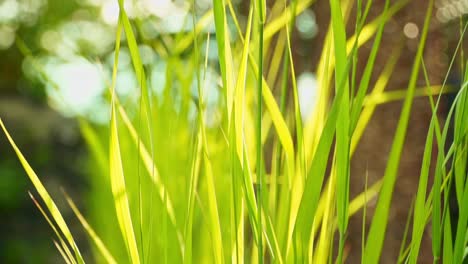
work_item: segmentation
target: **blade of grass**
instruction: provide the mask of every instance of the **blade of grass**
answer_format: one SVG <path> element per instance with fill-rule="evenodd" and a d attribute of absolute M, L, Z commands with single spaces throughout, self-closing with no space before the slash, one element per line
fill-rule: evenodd
<path fill-rule="evenodd" d="M 233 73 L 234 71 L 233 66 L 230 40 L 226 17 L 225 2 L 224 0 L 214 0 L 213 2 L 214 18 L 216 34 L 216 39 L 218 46 L 218 55 L 224 91 L 225 92 L 227 109 L 228 123 L 230 125 L 234 92 L 234 88 L 233 81 L 234 80 Z"/>
<path fill-rule="evenodd" d="M 108 263 L 117 263 L 112 255 L 107 248 L 103 242 L 90 225 L 86 220 L 79 210 L 76 205 L 66 192 L 63 191 L 63 193 L 67 202 L 72 210 L 75 214 L 86 231 L 106 261 Z"/>
<path fill-rule="evenodd" d="M 330 150 L 336 127 L 337 118 L 340 110 L 343 92 L 340 88 L 333 102 L 315 153 L 308 171 L 308 176 L 306 180 L 304 190 L 299 207 L 297 212 L 290 212 L 290 223 L 287 244 L 288 251 L 292 243 L 291 239 L 293 239 L 295 244 L 309 245 L 312 223 L 310 220 L 311 216 L 315 216 L 322 186 L 326 167 Z M 308 255 L 307 252 L 303 252 L 299 251 L 297 258 L 301 261 L 304 257 Z M 340 85 L 345 82 L 346 76 L 342 76 L 340 84 L 338 87 L 342 88 L 345 85 Z M 348 60 L 345 72 L 349 69 L 350 64 Z"/>
<path fill-rule="evenodd" d="M 69 259 L 67 255 L 65 253 L 61 246 L 54 240 L 53 241 L 53 242 L 55 246 L 64 260 L 66 264 L 72 264 L 72 263 Z"/>
<path fill-rule="evenodd" d="M 350 137 L 349 133 L 350 129 L 349 104 L 349 84 L 347 76 L 348 72 L 346 66 L 348 60 L 345 47 L 346 39 L 345 27 L 340 4 L 338 0 L 330 0 L 331 14 L 335 52 L 335 88 L 336 92 L 341 91 L 342 95 L 340 110 L 336 125 L 336 164 L 336 183 L 337 187 L 336 194 L 336 200 L 339 232 L 338 263 L 343 263 L 343 252 L 345 235 L 348 223 L 349 197 L 349 170 L 350 152 L 349 145 Z M 346 76 L 344 82 L 340 84 L 340 76 Z"/>
<path fill-rule="evenodd" d="M 388 214 L 394 186 L 397 176 L 400 158 L 404 142 L 410 114 L 415 87 L 419 71 L 421 58 L 423 53 L 433 6 L 433 0 L 430 0 L 425 19 L 424 26 L 418 48 L 410 78 L 408 94 L 405 99 L 390 153 L 385 172 L 383 185 L 379 197 L 376 209 L 368 236 L 364 253 L 364 263 L 378 263 L 381 253 L 383 241 L 387 225 Z"/>
<path fill-rule="evenodd" d="M 257 84 L 257 108 L 256 131 L 256 148 L 257 154 L 256 165 L 256 170 L 258 182 L 257 187 L 257 224 L 258 236 L 257 240 L 258 254 L 258 260 L 260 264 L 264 263 L 263 234 L 262 209 L 263 201 L 263 166 L 262 154 L 263 150 L 262 145 L 262 112 L 263 68 L 263 55 L 264 28 L 266 8 L 265 0 L 256 0 L 256 16 L 258 20 L 258 31 L 259 35 L 258 42 L 258 61 Z"/>
<path fill-rule="evenodd" d="M 6 128 L 1 118 L 0 119 L 0 125 L 8 140 L 10 144 L 15 152 L 25 171 L 39 194 L 41 198 L 46 205 L 52 217 L 57 224 L 62 233 L 74 252 L 77 263 L 84 263 L 83 258 L 65 221 L 58 208 L 53 200 L 40 180 L 19 149 L 9 133 Z"/>
<path fill-rule="evenodd" d="M 443 263 L 454 263 L 453 260 L 453 246 L 452 242 L 453 240 L 452 235 L 451 218 L 450 213 L 449 213 L 445 215 L 443 236 L 444 234 L 443 243 Z"/>
<path fill-rule="evenodd" d="M 409 209 L 407 218 L 403 234 L 402 242 L 401 243 L 399 252 L 398 257 L 398 263 L 404 263 L 407 255 L 405 249 L 407 248 L 406 243 L 407 243 L 407 238 L 408 232 L 412 217 L 414 206 L 414 200 L 413 200 Z M 412 236 L 409 247 L 408 248 L 410 248 L 413 241 L 413 237 Z M 413 222 L 413 227 L 414 225 L 414 220 Z"/>
<path fill-rule="evenodd" d="M 112 78 L 111 93 L 112 91 L 111 111 L 109 147 L 110 147 L 109 154 L 110 181 L 118 220 L 119 224 L 128 252 L 130 258 L 133 263 L 140 263 L 140 259 L 132 222 L 128 198 L 125 184 L 125 180 L 119 142 L 116 111 L 115 94 L 115 87 L 120 46 L 120 38 L 122 22 L 121 17 L 119 17 L 116 40 L 115 54 Z"/>
<path fill-rule="evenodd" d="M 403 89 L 399 90 L 395 90 L 378 93 L 374 95 L 368 95 L 364 98 L 363 102 L 363 106 L 383 104 L 395 101 L 403 100 L 406 96 L 407 92 L 407 89 Z M 415 89 L 414 97 L 432 96 L 442 94 L 450 94 L 455 92 L 458 90 L 452 86 L 433 85 L 429 87 L 420 87 Z"/>
<path fill-rule="evenodd" d="M 350 115 L 351 121 L 350 120 L 351 131 L 354 131 L 358 121 L 359 115 L 361 111 L 364 97 L 368 89 L 370 80 L 374 66 L 377 55 L 379 50 L 384 28 L 387 21 L 388 20 L 382 19 L 379 22 L 377 31 L 375 39 L 363 74 L 358 88 L 356 97 L 354 98 L 352 106 Z M 386 0 L 384 10 L 382 16 L 385 17 L 389 13 L 389 9 L 390 1 Z"/>
<path fill-rule="evenodd" d="M 456 229 L 456 235 L 455 237 L 453 259 L 454 263 L 461 263 L 464 259 L 465 256 L 466 238 L 468 228 L 468 208 L 464 205 L 468 204 L 468 185 L 465 181 L 467 176 L 466 171 L 467 161 L 466 157 L 467 155 L 467 151 L 458 151 L 458 148 L 455 153 L 454 169 L 455 171 L 455 186 L 457 186 L 457 177 L 459 178 L 458 186 L 464 186 L 464 189 L 461 202 L 459 202 L 459 206 L 460 210 L 458 222 Z M 466 148 L 467 144 L 466 144 L 468 132 L 468 125 L 466 125 L 466 117 L 468 114 L 468 93 L 466 88 L 468 85 L 468 67 L 466 67 L 466 71 L 464 76 L 463 85 L 458 95 L 460 99 L 457 103 L 455 120 L 454 137 L 455 143 L 460 144 L 460 148 Z"/>
<path fill-rule="evenodd" d="M 39 210 L 45 219 L 56 235 L 60 243 L 60 246 L 64 253 L 65 253 L 66 259 L 72 263 L 77 263 L 77 262 L 70 251 L 69 247 L 68 246 L 65 242 L 62 236 L 58 230 L 40 204 L 35 198 L 32 194 L 32 193 L 28 191 L 28 193 L 30 197 L 35 205 Z"/>

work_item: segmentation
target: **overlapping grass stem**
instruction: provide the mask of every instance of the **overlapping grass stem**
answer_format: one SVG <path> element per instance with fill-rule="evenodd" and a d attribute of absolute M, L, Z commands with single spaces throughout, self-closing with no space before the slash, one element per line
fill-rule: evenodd
<path fill-rule="evenodd" d="M 417 263 L 423 239 L 430 222 L 432 226 L 432 252 L 435 262 L 462 263 L 467 253 L 468 207 L 467 161 L 468 153 L 468 66 L 461 44 L 468 24 L 461 19 L 459 44 L 450 64 L 451 69 L 457 57 L 461 62 L 462 82 L 460 90 L 443 84 L 430 84 L 423 57 L 435 0 L 426 1 L 427 9 L 407 89 L 395 91 L 385 91 L 404 46 L 396 46 L 381 73 L 375 71 L 376 58 L 382 51 L 380 46 L 387 23 L 409 0 L 387 1 L 377 18 L 369 20 L 374 1 L 328 1 L 331 16 L 317 69 L 317 99 L 314 110 L 307 117 L 303 117 L 292 44 L 296 17 L 313 4 L 313 0 L 270 1 L 256 0 L 249 3 L 249 15 L 243 18 L 230 0 L 213 0 L 212 9 L 199 18 L 196 0 L 190 1 L 191 29 L 166 37 L 176 40 L 173 50 L 158 55 L 166 64 L 165 83 L 156 83 L 164 91 L 158 95 L 152 92 L 143 65 L 138 43 L 139 25 L 128 16 L 124 0 L 118 0 L 119 16 L 116 31 L 112 75 L 106 97 L 110 104 L 110 120 L 107 126 L 91 124 L 84 116 L 79 117 L 81 131 L 90 151 L 91 180 L 96 186 L 92 197 L 106 197 L 95 201 L 97 209 L 88 220 L 67 195 L 66 199 L 94 245 L 95 258 L 92 262 L 121 263 L 345 263 L 349 220 L 359 209 L 364 211 L 362 240 L 361 257 L 362 263 L 378 263 L 385 248 L 384 242 L 394 190 L 414 98 L 423 95 L 430 101 L 432 114 L 425 144 L 418 184 L 399 254 L 399 262 Z M 351 159 L 374 112 L 379 105 L 396 100 L 404 101 L 383 177 L 375 183 L 365 183 L 365 190 L 355 197 L 350 197 Z M 31 196 L 56 236 L 55 246 L 66 263 L 85 263 L 82 254 L 58 207 L 25 158 L 0 118 L 0 125 L 41 199 Z M 116 89 L 120 45 L 128 47 L 138 86 L 138 103 L 122 101 Z M 437 115 L 441 94 L 457 92 L 456 98 L 442 127 Z M 371 51 L 360 77 L 357 71 L 359 48 L 372 39 Z M 448 209 L 449 192 L 454 192 L 461 212 L 455 223 Z M 376 199 L 376 207 L 369 230 L 365 231 L 366 205 Z M 216 40 L 217 61 L 209 60 L 211 37 Z M 416 87 L 421 68 L 426 81 L 425 87 Z M 47 82 L 52 82 L 36 62 L 35 68 Z M 22 41 L 19 48 L 30 58 L 35 59 Z M 112 227 L 92 226 L 96 217 Z M 448 142 L 450 123 L 454 123 L 453 142 Z M 221 83 L 210 83 L 210 76 L 215 71 Z M 355 23 L 354 32 L 345 30 L 348 23 Z M 352 22 L 349 17 L 355 6 L 356 20 Z M 437 159 L 432 173 L 431 163 L 433 155 Z M 211 22 L 214 26 L 214 35 L 207 30 Z M 432 95 L 439 95 L 437 103 L 433 103 Z M 270 50 L 276 53 L 268 61 Z M 433 173 L 435 183 L 429 184 Z M 334 244 L 335 232 L 339 240 Z M 377 81 L 372 87 L 373 76 Z"/>

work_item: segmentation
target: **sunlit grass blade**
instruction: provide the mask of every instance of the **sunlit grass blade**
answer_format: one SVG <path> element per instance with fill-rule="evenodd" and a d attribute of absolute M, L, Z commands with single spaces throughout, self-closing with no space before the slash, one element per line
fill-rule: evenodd
<path fill-rule="evenodd" d="M 193 259 L 192 251 L 193 239 L 193 225 L 196 191 L 197 193 L 198 179 L 200 170 L 201 160 L 201 152 L 202 148 L 201 139 L 201 134 L 197 133 L 194 146 L 194 151 L 193 158 L 191 166 L 188 201 L 187 204 L 187 210 L 185 226 L 184 231 L 184 249 L 183 256 L 184 264 L 188 264 L 192 263 Z"/>
<path fill-rule="evenodd" d="M 235 89 L 234 116 L 235 128 L 230 130 L 234 134 L 231 138 L 230 148 L 232 148 L 231 154 L 232 164 L 233 181 L 234 207 L 234 218 L 235 226 L 234 231 L 236 235 L 236 252 L 237 262 L 243 262 L 244 256 L 244 243 L 243 216 L 244 207 L 242 197 L 236 198 L 242 195 L 241 180 L 243 177 L 239 170 L 245 170 L 244 163 L 244 144 L 245 132 L 244 125 L 246 108 L 245 110 L 245 93 L 247 73 L 249 48 L 253 17 L 253 9 L 251 8 L 249 12 L 243 46 L 241 59 Z M 237 213 L 240 217 L 240 221 L 237 224 Z M 239 228 L 239 232 L 235 231 Z"/>
<path fill-rule="evenodd" d="M 256 132 L 256 151 L 257 155 L 256 164 L 256 172 L 258 181 L 257 184 L 257 224 L 258 236 L 257 240 L 258 254 L 258 260 L 260 264 L 263 264 L 264 260 L 263 235 L 262 209 L 263 203 L 263 162 L 262 127 L 262 112 L 263 102 L 262 98 L 263 90 L 263 66 L 264 62 L 263 58 L 264 54 L 263 48 L 264 44 L 264 27 L 266 8 L 265 0 L 257 0 L 255 8 L 256 12 L 256 17 L 259 21 L 258 26 L 258 31 L 259 35 L 258 40 L 258 70 L 256 75 L 257 83 L 256 87 L 257 89 L 257 99 Z"/>
<path fill-rule="evenodd" d="M 235 126 L 236 148 L 237 154 L 240 161 L 242 167 L 243 165 L 243 141 L 245 137 L 244 131 L 245 111 L 245 90 L 247 75 L 248 59 L 250 44 L 250 39 L 252 24 L 253 11 L 250 9 L 243 46 L 241 62 L 240 63 L 235 90 L 235 98 L 236 98 L 234 107 L 235 115 Z"/>
<path fill-rule="evenodd" d="M 293 141 L 285 120 L 281 112 L 269 86 L 265 79 L 266 78 L 262 78 L 263 85 L 262 94 L 266 109 L 270 115 L 278 136 L 280 142 L 285 151 L 286 155 L 287 166 L 288 187 L 292 186 L 292 176 L 294 173 L 294 146 Z M 258 76 L 259 69 L 256 60 L 250 50 L 248 54 L 249 64 L 251 71 L 254 76 Z M 239 37 L 243 45 L 245 41 L 243 35 L 239 33 L 238 37 Z M 232 14 L 234 21 L 237 21 L 236 14 Z M 240 27 L 236 31 L 241 32 Z M 264 132 L 262 136 L 266 135 Z M 234 23 L 237 25 L 240 23 Z"/>
<path fill-rule="evenodd" d="M 350 144 L 349 146 L 350 136 L 350 123 L 349 108 L 350 110 L 349 99 L 350 96 L 348 79 L 347 76 L 342 84 L 340 77 L 349 75 L 346 68 L 348 60 L 345 47 L 346 39 L 345 25 L 343 20 L 340 2 L 336 0 L 330 0 L 334 44 L 335 58 L 335 90 L 342 92 L 341 104 L 336 125 L 336 150 L 335 154 L 336 160 L 336 201 L 338 219 L 339 235 L 340 233 L 337 263 L 343 263 L 343 252 L 345 235 L 348 223 L 349 195 L 349 178 Z"/>
<path fill-rule="evenodd" d="M 232 110 L 232 106 L 234 93 L 234 85 L 233 83 L 234 79 L 233 74 L 234 70 L 233 66 L 230 40 L 229 31 L 227 25 L 225 5 L 225 0 L 214 0 L 213 3 L 214 17 L 216 34 L 216 38 L 218 45 L 218 55 L 220 68 L 227 108 L 228 124 L 230 124 Z"/>
<path fill-rule="evenodd" d="M 456 232 L 455 241 L 453 247 L 454 250 L 453 255 L 453 263 L 460 263 L 464 260 L 466 253 L 468 222 L 468 207 L 466 206 L 468 203 L 468 183 L 466 183 L 466 179 L 467 175 L 466 172 L 468 164 L 466 157 L 467 157 L 467 149 L 468 126 L 466 123 L 468 116 L 468 61 L 467 63 L 466 71 L 464 74 L 463 84 L 457 97 L 459 97 L 459 101 L 457 102 L 455 118 L 454 138 L 455 142 L 453 143 L 458 145 L 454 157 L 453 167 L 455 174 L 455 186 L 460 186 L 464 187 L 462 198 L 459 202 L 459 217 Z M 459 178 L 457 183 L 457 177 Z"/>
<path fill-rule="evenodd" d="M 217 202 L 215 189 L 214 182 L 213 170 L 211 166 L 211 162 L 206 152 L 201 155 L 203 155 L 203 163 L 205 171 L 206 182 L 207 186 L 208 204 L 208 220 L 210 232 L 212 237 L 212 241 L 214 258 L 216 263 L 224 263 L 224 255 L 223 250 L 221 228 L 219 220 L 218 206 Z"/>
<path fill-rule="evenodd" d="M 376 94 L 368 95 L 364 98 L 363 102 L 363 106 L 378 105 L 402 100 L 406 97 L 407 91 L 405 88 L 400 90 L 395 90 L 383 92 Z M 414 97 L 424 97 L 442 94 L 451 94 L 457 91 L 458 89 L 452 86 L 433 85 L 429 87 L 419 87 L 415 89 Z"/>
<path fill-rule="evenodd" d="M 47 207 L 52 217 L 56 223 L 74 252 L 77 263 L 84 263 L 83 258 L 67 225 L 63 217 L 55 203 L 40 180 L 19 149 L 9 133 L 6 128 L 1 118 L 0 119 L 0 125 L 6 136 L 9 142 L 16 154 L 24 169 L 40 196 L 43 201 Z"/>
<path fill-rule="evenodd" d="M 64 260 L 66 264 L 72 264 L 72 263 L 60 245 L 54 240 L 53 242 L 55 246 Z"/>
<path fill-rule="evenodd" d="M 383 241 L 386 231 L 389 210 L 394 187 L 398 172 L 399 163 L 408 125 L 411 108 L 422 55 L 423 53 L 433 6 L 433 1 L 429 1 L 423 29 L 422 33 L 410 78 L 408 91 L 408 95 L 405 99 L 390 153 L 389 156 L 384 176 L 384 181 L 368 236 L 364 253 L 364 263 L 378 263 L 382 249 Z"/>
<path fill-rule="evenodd" d="M 460 92 L 460 98 L 457 104 L 456 109 L 454 120 L 454 143 L 459 146 L 462 146 L 468 144 L 468 139 L 465 137 L 468 132 L 468 125 L 466 120 L 468 120 L 468 92 Z M 466 152 L 461 151 L 457 148 L 454 155 L 456 159 L 460 157 L 461 162 L 455 162 L 453 163 L 456 193 L 459 206 L 462 206 L 461 200 L 466 179 L 467 175 L 467 168 L 468 164 L 464 161 L 468 160 L 468 156 Z M 462 83 L 468 82 L 468 66 L 466 70 L 463 77 L 464 78 Z M 466 24 L 468 27 L 468 23 Z"/>
<path fill-rule="evenodd" d="M 102 255 L 107 263 L 117 263 L 112 255 L 107 248 L 103 242 L 90 225 L 81 213 L 71 198 L 64 192 L 65 198 L 71 208 L 77 217 L 84 228 L 91 239 L 95 244 L 98 250 Z"/>
<path fill-rule="evenodd" d="M 116 208 L 117 216 L 123 237 L 129 252 L 130 257 L 133 263 L 140 263 L 139 255 L 130 212 L 129 202 L 125 185 L 125 179 L 122 165 L 122 161 L 118 136 L 118 132 L 115 105 L 113 102 L 112 109 L 110 143 L 110 175 L 112 191 Z"/>
<path fill-rule="evenodd" d="M 359 115 L 361 111 L 364 97 L 368 89 L 370 80 L 379 48 L 383 33 L 384 27 L 387 21 L 385 19 L 381 19 L 379 22 L 377 31 L 375 39 L 363 74 L 358 87 L 357 94 L 354 98 L 350 115 L 351 121 L 350 120 L 351 131 L 354 131 L 358 121 Z M 386 0 L 384 9 L 382 17 L 385 17 L 389 12 L 388 12 L 390 1 Z"/>
<path fill-rule="evenodd" d="M 464 258 L 465 252 L 466 242 L 466 238 L 468 222 L 468 207 L 463 205 L 460 209 L 460 213 L 456 230 L 457 230 L 455 239 L 453 257 L 453 263 L 462 263 Z M 462 204 L 464 205 L 468 204 L 468 184 L 465 184 L 465 189 L 463 195 Z"/>
<path fill-rule="evenodd" d="M 431 162 L 434 127 L 435 118 L 433 117 L 430 124 L 426 140 L 424 151 L 423 158 L 416 197 L 414 209 L 414 216 L 412 233 L 411 248 L 409 258 L 409 263 L 417 263 L 417 259 L 419 254 L 420 245 L 425 228 L 426 224 L 426 219 L 425 217 L 427 213 L 425 210 L 426 193 L 429 175 L 430 163 Z"/>
<path fill-rule="evenodd" d="M 254 239 L 256 239 L 260 236 L 257 234 L 258 230 L 256 224 L 258 220 L 257 211 L 257 202 L 255 198 L 254 182 L 252 173 L 252 169 L 249 161 L 248 152 L 246 151 L 247 147 L 244 141 L 244 156 L 243 181 L 242 186 L 246 203 L 248 216 L 250 221 L 253 235 Z M 266 224 L 264 231 L 264 235 L 269 247 L 271 254 L 277 262 L 282 263 L 284 258 L 280 251 L 279 242 L 275 233 L 270 216 L 263 211 L 264 217 L 263 217 Z"/>
<path fill-rule="evenodd" d="M 130 209 L 125 182 L 122 159 L 121 157 L 117 123 L 115 86 L 117 73 L 119 51 L 120 47 L 120 39 L 122 20 L 119 19 L 117 30 L 115 54 L 114 61 L 112 78 L 111 91 L 112 96 L 111 107 L 110 133 L 109 142 L 109 158 L 110 180 L 111 187 L 118 220 L 122 235 L 130 258 L 133 263 L 140 263 L 140 259 L 136 240 L 133 227 Z"/>
<path fill-rule="evenodd" d="M 39 210 L 45 219 L 56 235 L 60 243 L 60 248 L 63 252 L 65 256 L 66 260 L 72 263 L 77 263 L 70 250 L 68 245 L 65 242 L 60 232 L 59 232 L 54 224 L 42 207 L 32 194 L 32 193 L 28 191 L 28 193 L 33 202 Z"/>
<path fill-rule="evenodd" d="M 445 214 L 444 225 L 443 236 L 444 234 L 443 243 L 443 263 L 454 263 L 453 260 L 453 243 L 451 222 L 451 218 L 450 213 Z"/>
<path fill-rule="evenodd" d="M 408 211 L 408 214 L 404 230 L 403 232 L 403 236 L 401 241 L 400 248 L 398 255 L 398 263 L 404 263 L 410 250 L 413 239 L 412 237 L 409 246 L 405 245 L 407 244 L 408 232 L 412 218 L 414 210 L 414 200 L 413 200 L 410 207 Z M 414 223 L 413 221 L 413 225 L 414 227 Z"/>
<path fill-rule="evenodd" d="M 343 98 L 343 92 L 340 88 L 333 102 L 317 147 L 317 149 L 313 157 L 312 162 L 308 170 L 308 176 L 306 180 L 303 194 L 297 212 L 292 211 L 290 214 L 290 224 L 288 234 L 288 239 L 287 246 L 288 250 L 293 242 L 292 238 L 297 245 L 308 245 L 310 237 L 312 225 L 311 216 L 315 216 L 322 187 L 323 181 L 331 146 L 335 133 L 337 118 L 340 111 L 342 96 Z M 308 255 L 305 249 L 297 252 L 299 261 Z M 344 87 L 342 84 L 347 77 L 342 75 L 341 79 L 342 81 L 338 87 Z M 350 64 L 348 60 L 345 72 L 349 69 Z"/>
<path fill-rule="evenodd" d="M 166 209 L 171 222 L 176 228 L 178 227 L 172 202 L 170 194 L 166 190 L 166 188 L 160 177 L 159 171 L 150 154 L 146 147 L 144 145 L 135 128 L 129 118 L 125 110 L 121 105 L 116 102 L 119 111 L 119 115 L 129 132 L 130 136 L 132 140 L 136 146 L 140 145 L 139 150 L 140 159 L 143 161 L 143 164 L 150 176 L 152 181 L 156 187 L 158 191 L 161 201 L 166 200 Z M 179 229 L 177 231 L 180 243 L 182 241 L 182 236 Z M 183 242 L 180 245 L 181 249 L 183 246 Z"/>

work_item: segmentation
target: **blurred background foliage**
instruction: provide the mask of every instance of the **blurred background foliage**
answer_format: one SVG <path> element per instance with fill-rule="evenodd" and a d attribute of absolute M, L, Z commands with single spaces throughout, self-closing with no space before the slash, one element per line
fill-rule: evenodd
<path fill-rule="evenodd" d="M 0 0 L 0 113 L 21 148 L 54 197 L 61 197 L 60 188 L 64 188 L 78 203 L 98 231 L 102 230 L 103 240 L 109 241 L 106 230 L 117 229 L 117 223 L 107 221 L 95 212 L 114 214 L 112 207 L 102 207 L 111 197 L 108 193 L 98 191 L 105 177 L 95 177 L 101 173 L 97 159 L 89 159 L 75 116 L 79 116 L 90 122 L 103 134 L 110 117 L 107 90 L 114 59 L 115 30 L 118 17 L 118 0 Z M 127 0 L 124 4 L 136 30 L 141 54 L 152 92 L 161 98 L 173 98 L 171 107 L 160 105 L 157 111 L 180 111 L 195 119 L 194 109 L 183 109 L 178 101 L 188 97 L 196 98 L 195 82 L 193 73 L 196 68 L 191 57 L 190 46 L 180 54 L 173 54 L 183 37 L 191 34 L 192 15 L 189 1 L 177 0 Z M 30 200 L 25 190 L 33 189 L 4 138 L 0 139 L 0 263 L 49 263 L 60 262 L 59 256 L 54 249 L 49 228 L 43 218 Z M 302 113 L 307 114 L 312 107 L 316 83 L 314 72 L 317 59 L 323 39 L 329 16 L 327 1 L 320 1 L 297 17 L 293 40 L 294 55 L 297 62 L 298 84 Z M 468 12 L 468 3 L 457 9 L 450 7 L 451 1 L 439 1 L 430 42 L 427 61 L 431 78 L 441 80 L 448 61 L 447 54 L 457 39 L 457 20 L 453 19 Z M 200 53 L 204 54 L 209 45 L 206 97 L 209 114 L 206 122 L 213 127 L 219 126 L 220 119 L 217 106 L 221 97 L 216 41 L 214 37 L 201 40 Z M 124 104 L 136 104 L 138 82 L 132 69 L 129 51 L 126 47 L 121 47 L 116 91 Z M 158 164 L 162 174 L 173 168 L 168 165 L 189 160 L 190 154 L 184 144 L 188 144 L 188 135 L 177 131 L 187 131 L 187 122 L 173 121 L 173 127 L 159 133 L 176 133 L 171 142 L 157 142 L 159 149 L 181 153 L 176 160 Z M 424 9 L 418 10 L 419 1 L 412 1 L 410 5 L 389 24 L 382 50 L 392 50 L 392 38 L 399 40 L 403 26 L 410 22 L 421 23 Z M 201 19 L 212 6 L 211 0 L 196 0 L 196 20 Z M 57 199 L 75 232 L 79 234 L 82 230 L 63 200 Z M 242 14 L 240 23 L 244 23 L 248 1 L 233 0 L 234 6 Z M 406 49 L 409 54 L 415 53 L 415 42 L 407 34 Z M 211 20 L 203 30 L 203 34 L 214 34 L 214 25 Z M 383 112 L 382 123 L 392 121 L 392 109 L 398 109 L 399 105 L 394 105 L 387 117 Z M 401 234 L 406 219 L 402 217 L 396 228 Z M 79 245 L 87 245 L 84 235 L 77 235 Z M 364 145 L 362 151 L 368 152 L 367 157 L 374 155 L 371 148 Z M 404 74 L 409 71 L 410 60 L 401 67 Z M 173 81 L 172 90 L 164 89 L 168 79 Z M 133 146 L 123 144 L 123 151 L 131 152 Z M 92 259 L 89 247 L 84 251 L 86 259 Z M 118 248 L 124 245 L 109 245 L 114 253 Z M 378 14 L 380 4 L 376 2 L 374 15 Z M 168 187 L 177 190 L 177 180 Z M 416 159 L 412 164 L 417 168 L 421 162 Z M 383 56 L 376 67 L 383 67 Z M 100 142 L 106 151 L 108 142 Z M 386 133 L 371 131 L 368 137 L 372 140 L 372 133 Z M 191 90 L 181 90 L 176 87 L 187 87 Z M 407 212 L 407 206 L 397 212 Z M 174 174 L 188 174 L 184 170 Z M 430 116 L 424 115 L 427 124 Z M 236 30 L 231 20 L 229 25 Z M 408 78 L 402 73 L 401 79 Z M 369 168 L 372 174 L 372 163 Z"/>

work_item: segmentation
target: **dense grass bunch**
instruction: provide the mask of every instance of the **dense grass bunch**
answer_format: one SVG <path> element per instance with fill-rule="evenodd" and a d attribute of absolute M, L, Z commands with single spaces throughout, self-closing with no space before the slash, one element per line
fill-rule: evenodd
<path fill-rule="evenodd" d="M 160 54 L 167 64 L 163 92 L 157 95 L 148 87 L 146 71 L 139 53 L 136 32 L 124 9 L 123 0 L 119 0 L 120 11 L 116 34 L 114 68 L 108 91 L 111 113 L 109 127 L 97 127 L 80 118 L 81 129 L 91 152 L 90 170 L 93 225 L 89 224 L 67 196 L 68 201 L 95 245 L 96 261 L 114 263 L 222 263 L 226 262 L 323 263 L 345 262 L 347 253 L 344 246 L 350 217 L 365 206 L 369 200 L 378 198 L 370 230 L 363 236 L 362 263 L 378 263 L 383 250 L 390 206 L 414 97 L 428 94 L 433 113 L 430 123 L 412 216 L 411 240 L 401 245 L 400 260 L 416 264 L 426 227 L 431 222 L 434 261 L 444 258 L 442 263 L 461 263 L 466 251 L 468 215 L 467 153 L 468 113 L 468 67 L 464 67 L 462 86 L 445 124 L 441 126 L 436 116 L 441 94 L 450 90 L 445 84 L 416 87 L 418 75 L 426 73 L 422 58 L 434 2 L 427 1 L 427 11 L 407 89 L 403 93 L 385 92 L 386 87 L 399 56 L 396 50 L 381 73 L 373 72 L 386 22 L 406 4 L 407 0 L 387 1 L 379 17 L 369 21 L 368 14 L 373 1 L 356 0 L 356 22 L 348 21 L 354 1 L 329 0 L 331 19 L 317 68 L 318 94 L 313 112 L 306 119 L 302 116 L 291 47 L 291 34 L 296 16 L 312 5 L 314 0 L 275 1 L 269 9 L 265 0 L 251 1 L 248 17 L 241 20 L 229 0 L 214 0 L 212 9 L 199 20 L 192 16 L 192 31 L 177 33 L 175 44 Z M 363 133 L 377 105 L 394 99 L 404 99 L 403 106 L 383 177 L 356 197 L 349 197 L 350 162 Z M 83 257 L 59 210 L 1 122 L 0 123 L 42 200 L 34 200 L 57 235 L 56 246 L 67 263 L 84 263 Z M 139 84 L 138 100 L 121 100 L 115 90 L 120 46 L 128 47 Z M 219 65 L 208 65 L 209 44 L 204 52 L 200 42 L 211 37 L 204 29 L 214 20 Z M 361 77 L 356 75 L 358 49 L 372 39 L 372 49 Z M 447 204 L 452 181 L 460 210 L 457 225 L 452 225 Z M 206 88 L 214 86 L 206 79 L 208 66 L 220 67 L 219 98 Z M 432 155 L 437 157 L 432 187 L 428 185 Z M 454 120 L 454 141 L 447 142 L 450 120 Z M 355 32 L 346 32 L 346 23 L 355 23 Z M 378 76 L 375 86 L 371 87 L 371 76 Z M 232 31 L 227 21 L 233 21 L 236 30 Z M 275 54 L 264 64 L 268 54 Z M 433 154 L 433 142 L 438 146 Z M 433 102 L 434 94 L 440 96 Z"/>

